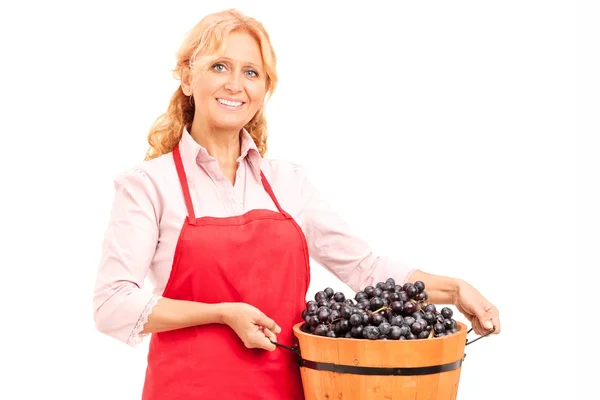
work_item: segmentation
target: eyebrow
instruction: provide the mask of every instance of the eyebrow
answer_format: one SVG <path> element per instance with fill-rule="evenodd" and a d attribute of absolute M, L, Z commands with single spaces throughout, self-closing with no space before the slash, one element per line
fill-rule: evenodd
<path fill-rule="evenodd" d="M 258 69 L 262 70 L 263 68 L 263 67 L 248 61 L 239 61 L 242 62 L 244 64 L 246 64 Z M 237 61 L 227 57 L 218 57 L 217 60 L 225 60 L 231 62 Z"/>

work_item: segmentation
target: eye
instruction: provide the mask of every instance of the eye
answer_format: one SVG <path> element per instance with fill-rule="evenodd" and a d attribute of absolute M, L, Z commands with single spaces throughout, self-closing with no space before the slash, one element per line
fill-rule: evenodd
<path fill-rule="evenodd" d="M 250 77 L 258 77 L 258 72 L 257 72 L 254 70 L 250 70 L 246 71 L 247 75 L 248 73 Z"/>
<path fill-rule="evenodd" d="M 214 64 L 212 68 L 218 72 L 222 72 L 226 70 L 226 69 L 225 65 L 221 63 L 216 63 L 218 64 Z"/>

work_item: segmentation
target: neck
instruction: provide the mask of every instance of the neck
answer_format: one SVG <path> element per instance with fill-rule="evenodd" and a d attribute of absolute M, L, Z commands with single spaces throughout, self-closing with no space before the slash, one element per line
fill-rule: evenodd
<path fill-rule="evenodd" d="M 218 161 L 221 167 L 228 167 L 236 164 L 241 152 L 240 135 L 239 130 L 234 131 L 230 130 L 208 129 L 209 128 L 199 126 L 199 124 L 193 124 L 191 129 L 190 134 L 195 141 L 207 150 L 210 155 Z"/>

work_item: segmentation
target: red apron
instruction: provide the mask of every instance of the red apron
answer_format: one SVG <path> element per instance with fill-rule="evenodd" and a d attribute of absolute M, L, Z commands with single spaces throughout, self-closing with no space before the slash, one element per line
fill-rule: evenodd
<path fill-rule="evenodd" d="M 208 303 L 241 302 L 253 305 L 275 321 L 282 329 L 277 341 L 290 346 L 295 342 L 291 326 L 300 321 L 310 278 L 308 252 L 304 235 L 294 219 L 281 208 L 265 176 L 261 173 L 262 183 L 279 212 L 262 209 L 251 210 L 240 216 L 222 218 L 214 217 L 195 218 L 187 180 L 178 147 L 173 154 L 188 213 L 177 244 L 171 273 L 163 295 L 167 298 Z M 304 398 L 300 374 L 292 352 L 278 348 L 272 352 L 261 349 L 248 349 L 228 325 L 212 324 L 156 333 L 151 338 L 142 400 L 208 399 L 237 400 L 252 399 L 275 400 Z"/>

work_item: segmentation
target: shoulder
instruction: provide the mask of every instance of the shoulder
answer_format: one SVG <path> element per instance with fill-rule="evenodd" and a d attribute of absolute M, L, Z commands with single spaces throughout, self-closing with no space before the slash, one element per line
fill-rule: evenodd
<path fill-rule="evenodd" d="M 155 194 L 159 192 L 161 187 L 170 175 L 176 175 L 176 170 L 173 161 L 172 153 L 167 153 L 150 160 L 144 160 L 121 171 L 114 177 L 114 185 L 117 190 L 122 189 L 122 190 L 141 189 L 149 193 L 151 192 Z"/>
<path fill-rule="evenodd" d="M 281 180 L 292 183 L 301 184 L 304 180 L 306 176 L 306 170 L 304 165 L 292 161 L 279 158 L 278 159 L 264 158 L 262 160 L 261 169 L 268 179 Z"/>

